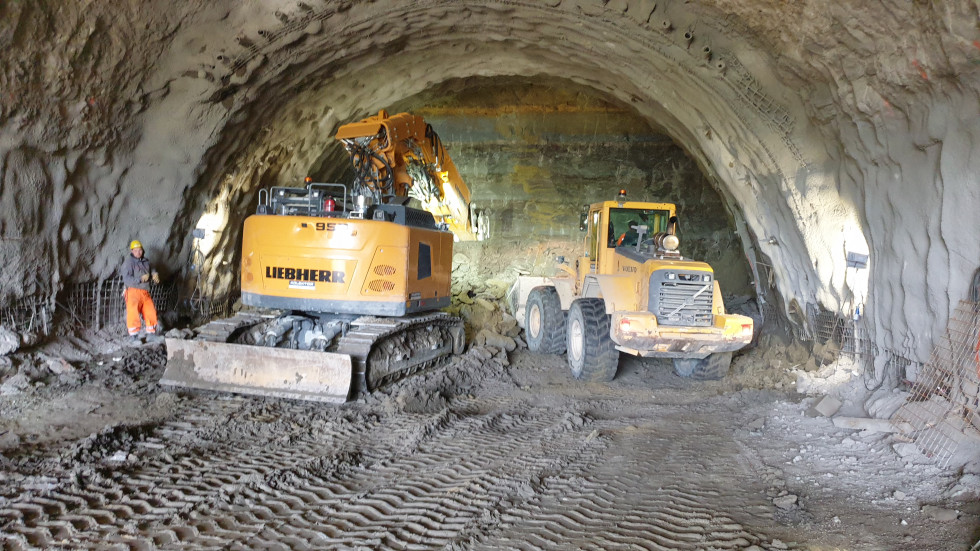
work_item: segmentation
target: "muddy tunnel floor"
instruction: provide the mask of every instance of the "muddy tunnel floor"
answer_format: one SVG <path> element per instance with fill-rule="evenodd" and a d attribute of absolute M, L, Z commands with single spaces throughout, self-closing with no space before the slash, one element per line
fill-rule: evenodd
<path fill-rule="evenodd" d="M 674 376 L 666 362 L 623 358 L 618 379 L 609 384 L 583 384 L 569 378 L 563 358 L 514 352 L 507 365 L 479 349 L 359 401 L 338 406 L 210 393 L 176 393 L 157 385 L 165 361 L 161 345 L 125 349 L 78 367 L 72 376 L 0 400 L 3 417 L 0 481 L 0 539 L 6 548 L 255 549 L 967 549 L 976 538 L 978 505 L 942 500 L 953 475 L 897 456 L 891 434 L 862 434 L 835 428 L 828 418 L 807 416 L 808 398 L 790 391 L 740 390 L 730 382 L 697 383 Z"/>

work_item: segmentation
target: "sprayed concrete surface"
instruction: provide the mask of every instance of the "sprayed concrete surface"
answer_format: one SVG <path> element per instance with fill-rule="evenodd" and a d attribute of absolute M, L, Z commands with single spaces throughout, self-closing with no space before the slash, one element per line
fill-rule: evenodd
<path fill-rule="evenodd" d="M 596 0 L 541 2 L 398 1 L 194 2 L 149 3 L 133 0 L 86 3 L 43 1 L 5 1 L 0 6 L 0 251 L 0 301 L 40 295 L 50 302 L 67 286 L 112 275 L 127 242 L 137 235 L 148 244 L 147 255 L 186 278 L 192 252 L 191 230 L 200 223 L 209 229 L 214 258 L 206 278 L 219 291 L 235 287 L 238 229 L 262 186 L 295 183 L 323 162 L 337 126 L 393 105 L 426 108 L 426 94 L 446 83 L 515 78 L 583 90 L 628 108 L 688 152 L 732 209 L 745 219 L 738 238 L 770 258 L 772 284 L 787 305 L 821 308 L 849 318 L 860 306 L 876 348 L 913 361 L 925 361 L 956 302 L 964 297 L 980 251 L 977 137 L 980 133 L 980 35 L 976 2 L 812 2 Z M 866 270 L 848 268 L 847 252 L 871 256 Z M 494 189 L 475 189 L 475 196 L 493 196 Z"/>
<path fill-rule="evenodd" d="M 815 333 L 816 315 L 849 321 L 873 357 L 863 375 L 887 394 L 928 360 L 956 304 L 966 297 L 980 258 L 980 28 L 977 2 L 762 2 L 751 0 L 359 1 L 196 1 L 0 1 L 0 414 L 0 533 L 9 547 L 180 547 L 563 548 L 760 548 L 957 549 L 976 541 L 977 469 L 946 472 L 921 463 L 890 435 L 856 435 L 804 414 L 812 404 L 795 394 L 789 368 L 817 374 L 820 352 L 744 354 L 728 382 L 695 385 L 631 359 L 613 385 L 584 387 L 570 382 L 560 361 L 527 357 L 515 322 L 496 305 L 517 273 L 551 274 L 556 256 L 575 250 L 575 210 L 621 186 L 643 199 L 675 198 L 694 227 L 686 254 L 710 260 L 723 275 L 730 300 L 804 337 Z M 157 387 L 163 354 L 154 348 L 111 350 L 91 340 L 81 355 L 51 338 L 79 323 L 64 302 L 114 274 L 130 240 L 139 237 L 167 280 L 212 298 L 236 296 L 241 227 L 263 187 L 339 177 L 346 162 L 332 137 L 340 125 L 384 109 L 418 110 L 444 128 L 450 151 L 499 231 L 490 241 L 456 248 L 453 312 L 465 319 L 474 349 L 443 369 L 357 403 L 331 408 L 271 400 L 171 394 Z"/>
<path fill-rule="evenodd" d="M 916 455 L 899 456 L 893 435 L 838 429 L 828 418 L 807 416 L 812 400 L 782 383 L 784 370 L 770 370 L 767 357 L 794 361 L 790 351 L 776 347 L 737 358 L 730 379 L 702 384 L 674 376 L 666 362 L 623 358 L 618 378 L 608 384 L 584 384 L 571 379 L 562 356 L 533 356 L 524 349 L 500 356 L 487 346 L 474 346 L 452 361 L 355 402 L 337 406 L 228 395 L 176 393 L 157 385 L 165 355 L 161 345 L 115 349 L 108 352 L 0 398 L 0 538 L 6 548 L 259 549 L 767 549 L 966 549 L 976 538 L 980 472 L 942 471 Z"/>

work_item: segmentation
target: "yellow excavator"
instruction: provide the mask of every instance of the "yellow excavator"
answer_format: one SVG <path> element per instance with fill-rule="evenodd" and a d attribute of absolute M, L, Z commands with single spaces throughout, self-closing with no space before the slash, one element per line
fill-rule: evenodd
<path fill-rule="evenodd" d="M 242 304 L 262 310 L 241 311 L 232 318 L 217 320 L 197 329 L 194 340 L 166 339 L 167 366 L 161 382 L 165 385 L 326 402 L 343 402 L 357 392 L 368 392 L 422 369 L 464 349 L 463 321 L 437 311 L 450 305 L 451 270 L 454 240 L 482 240 L 488 235 L 485 215 L 473 209 L 469 191 L 435 131 L 421 117 L 407 113 L 390 115 L 383 110 L 376 116 L 341 126 L 336 135 L 351 157 L 355 175 L 352 185 L 312 182 L 308 177 L 306 188 L 278 187 L 260 191 L 257 212 L 244 221 L 241 268 Z M 422 209 L 406 206 L 412 196 L 420 201 Z"/>

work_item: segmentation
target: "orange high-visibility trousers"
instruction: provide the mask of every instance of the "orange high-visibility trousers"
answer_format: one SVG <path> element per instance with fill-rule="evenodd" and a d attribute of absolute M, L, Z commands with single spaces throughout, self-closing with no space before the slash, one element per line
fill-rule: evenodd
<path fill-rule="evenodd" d="M 157 326 L 157 312 L 148 291 L 136 288 L 126 288 L 127 324 L 129 335 L 138 335 L 140 328 L 140 316 L 142 315 L 146 328 L 147 334 L 155 334 Z"/>

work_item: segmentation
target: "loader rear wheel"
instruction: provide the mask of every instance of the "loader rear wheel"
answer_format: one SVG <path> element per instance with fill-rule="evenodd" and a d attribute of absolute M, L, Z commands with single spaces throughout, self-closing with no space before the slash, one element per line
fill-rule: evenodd
<path fill-rule="evenodd" d="M 559 296 L 554 286 L 538 286 L 531 290 L 526 304 L 525 321 L 525 327 L 528 349 L 532 352 L 544 354 L 562 354 L 565 350 L 566 312 L 562 311 Z"/>
<path fill-rule="evenodd" d="M 683 359 L 677 358 L 673 359 L 674 371 L 679 376 L 696 380 L 719 380 L 724 378 L 728 373 L 732 359 L 732 352 L 718 353 L 712 354 L 705 358 L 701 359 Z"/>
<path fill-rule="evenodd" d="M 610 382 L 615 376 L 618 368 L 619 354 L 610 336 L 610 317 L 606 313 L 604 302 L 601 298 L 582 298 L 574 301 L 569 311 L 567 326 L 567 360 L 573 376 L 577 379 L 594 382 Z"/>

